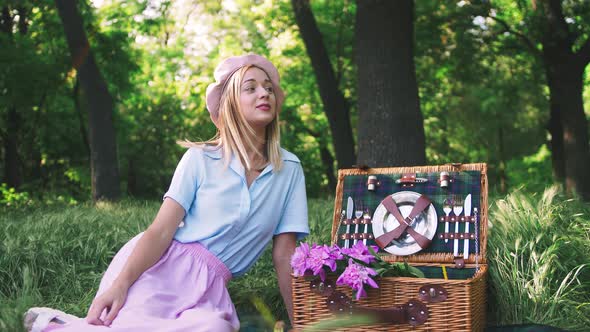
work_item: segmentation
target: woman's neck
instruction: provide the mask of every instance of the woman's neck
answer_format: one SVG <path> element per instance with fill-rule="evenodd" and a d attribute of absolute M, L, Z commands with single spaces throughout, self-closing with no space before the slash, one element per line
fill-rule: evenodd
<path fill-rule="evenodd" d="M 264 128 L 261 130 L 255 130 L 255 136 L 253 141 L 254 145 L 254 148 L 246 147 L 246 153 L 250 161 L 251 167 L 252 169 L 256 169 L 261 168 L 267 164 L 265 132 Z"/>
<path fill-rule="evenodd" d="M 265 148 L 265 144 L 257 144 L 257 150 L 248 149 L 247 148 L 246 153 L 250 162 L 251 168 L 255 169 L 260 168 L 265 165 L 267 161 Z"/>

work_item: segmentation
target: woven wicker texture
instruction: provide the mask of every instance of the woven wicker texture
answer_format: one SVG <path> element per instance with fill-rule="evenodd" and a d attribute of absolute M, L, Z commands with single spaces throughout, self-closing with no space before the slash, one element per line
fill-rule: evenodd
<path fill-rule="evenodd" d="M 433 284 L 442 285 L 450 294 L 446 301 L 437 303 L 426 303 L 429 310 L 429 317 L 425 324 L 413 327 L 408 324 L 396 325 L 377 324 L 373 325 L 349 326 L 331 331 L 466 331 L 483 331 L 485 324 L 485 307 L 486 295 L 485 280 L 487 273 L 487 266 L 483 265 L 474 278 L 466 280 L 456 280 L 392 277 L 377 279 L 380 288 L 367 290 L 368 296 L 355 303 L 359 305 L 376 308 L 384 308 L 403 304 L 410 300 L 418 298 L 420 286 Z M 293 278 L 294 328 L 298 331 L 303 331 L 311 328 L 317 323 L 328 320 L 333 320 L 335 316 L 329 311 L 326 305 L 326 297 L 313 293 L 310 289 L 310 280 L 305 278 Z M 350 288 L 342 287 L 336 288 L 352 298 L 352 292 Z"/>
<path fill-rule="evenodd" d="M 352 301 L 357 305 L 375 308 L 386 308 L 403 304 L 412 299 L 417 299 L 420 287 L 426 285 L 439 285 L 445 288 L 449 295 L 446 301 L 437 303 L 426 303 L 430 316 L 425 324 L 413 327 L 409 324 L 395 325 L 382 324 L 349 326 L 339 329 L 329 328 L 325 331 L 483 331 L 485 324 L 487 262 L 485 257 L 487 240 L 488 204 L 487 168 L 485 164 L 464 164 L 458 165 L 363 169 L 351 169 L 339 170 L 332 227 L 332 243 L 337 243 L 339 232 L 342 233 L 341 214 L 349 196 L 372 214 L 383 198 L 396 192 L 407 190 L 422 193 L 431 199 L 439 216 L 444 215 L 442 211 L 442 201 L 447 197 L 454 195 L 465 197 L 467 193 L 472 193 L 473 207 L 479 208 L 479 252 L 476 269 L 475 241 L 470 241 L 470 253 L 465 269 L 454 269 L 451 241 L 445 245 L 442 240 L 434 240 L 429 248 L 408 256 L 396 256 L 382 252 L 381 257 L 387 261 L 406 261 L 422 270 L 425 274 L 425 278 L 388 277 L 376 279 L 379 289 L 366 288 L 368 296 L 358 301 Z M 293 298 L 294 328 L 299 331 L 311 328 L 316 324 L 334 320 L 335 316 L 328 310 L 325 297 L 312 292 L 310 288 L 310 280 L 302 277 L 294 277 L 293 282 Z M 409 188 L 403 188 L 394 182 L 406 173 L 416 173 L 418 177 L 428 178 L 428 182 Z M 447 189 L 442 189 L 438 184 L 439 174 L 444 171 L 449 173 L 453 181 Z M 367 192 L 367 180 L 369 175 L 376 175 L 380 183 L 375 192 Z M 336 288 L 353 299 L 352 289 L 345 287 Z M 447 280 L 442 278 L 442 265 L 446 266 Z M 445 229 L 440 222 L 437 228 L 437 234 Z M 475 232 L 473 223 L 470 231 Z M 460 233 L 465 229 L 461 224 Z"/>

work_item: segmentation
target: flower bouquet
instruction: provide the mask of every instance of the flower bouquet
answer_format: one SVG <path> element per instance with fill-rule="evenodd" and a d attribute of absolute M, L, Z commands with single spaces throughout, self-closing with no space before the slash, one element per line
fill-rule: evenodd
<path fill-rule="evenodd" d="M 303 242 L 296 249 L 291 261 L 291 265 L 295 276 L 318 276 L 324 282 L 328 273 L 339 275 L 335 285 L 351 287 L 355 293 L 357 300 L 367 295 L 364 289 L 365 284 L 375 288 L 379 288 L 373 277 L 397 276 L 418 277 L 423 278 L 424 274 L 420 270 L 405 263 L 392 263 L 383 261 L 377 254 L 379 248 L 375 246 L 367 246 L 362 242 L 358 242 L 350 248 L 341 248 L 335 244 L 331 246 L 315 244 L 310 245 Z"/>

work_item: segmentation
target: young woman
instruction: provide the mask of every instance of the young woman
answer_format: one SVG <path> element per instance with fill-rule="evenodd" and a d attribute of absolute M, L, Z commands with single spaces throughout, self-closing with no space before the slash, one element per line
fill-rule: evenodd
<path fill-rule="evenodd" d="M 31 331 L 234 331 L 239 329 L 239 320 L 226 288 L 228 280 L 246 272 L 254 263 L 272 238 L 273 242 L 272 257 L 278 277 L 280 290 L 291 318 L 291 313 L 290 261 L 297 239 L 308 234 L 306 197 L 303 171 L 297 157 L 280 147 L 278 118 L 285 95 L 279 85 L 279 75 L 275 66 L 262 56 L 250 54 L 226 59 L 219 64 L 214 73 L 216 82 L 207 87 L 206 97 L 207 109 L 218 130 L 216 137 L 206 142 L 181 144 L 189 148 L 180 161 L 160 209 L 149 228 L 131 240 L 117 253 L 104 275 L 97 294 L 85 319 L 77 319 L 56 310 L 35 308 L 26 312 L 25 323 Z"/>

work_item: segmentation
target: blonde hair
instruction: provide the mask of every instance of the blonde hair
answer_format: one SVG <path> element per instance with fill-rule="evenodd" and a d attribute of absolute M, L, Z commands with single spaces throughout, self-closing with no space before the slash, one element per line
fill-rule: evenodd
<path fill-rule="evenodd" d="M 240 101 L 241 86 L 244 76 L 247 70 L 253 67 L 260 68 L 253 65 L 248 65 L 239 69 L 228 78 L 220 97 L 219 110 L 219 114 L 217 122 L 217 132 L 214 137 L 206 141 L 196 142 L 186 141 L 177 141 L 178 144 L 184 147 L 196 147 L 205 148 L 209 146 L 221 147 L 223 151 L 224 166 L 228 167 L 232 154 L 240 158 L 246 170 L 258 169 L 267 164 L 267 162 L 272 164 L 274 170 L 279 171 L 282 167 L 282 160 L 280 148 L 279 107 L 281 105 L 276 104 L 276 114 L 271 123 L 266 126 L 265 141 L 261 142 L 255 135 L 255 131 L 247 122 L 240 108 Z M 254 165 L 246 153 L 247 148 L 255 152 L 264 162 L 261 164 Z M 256 148 L 256 143 L 262 143 L 265 147 L 262 153 Z"/>

